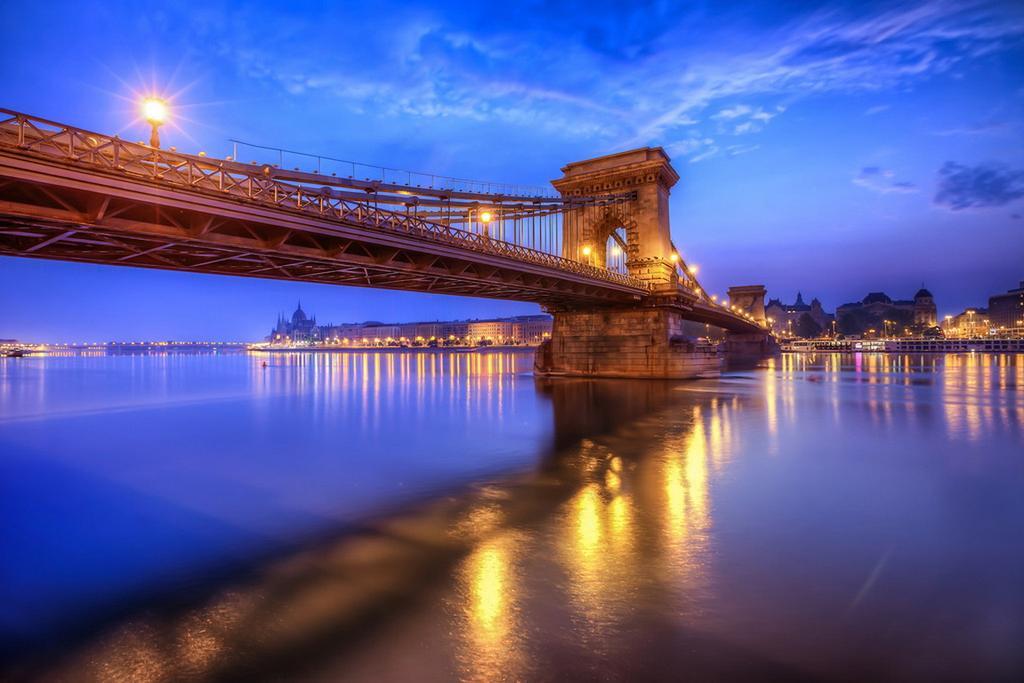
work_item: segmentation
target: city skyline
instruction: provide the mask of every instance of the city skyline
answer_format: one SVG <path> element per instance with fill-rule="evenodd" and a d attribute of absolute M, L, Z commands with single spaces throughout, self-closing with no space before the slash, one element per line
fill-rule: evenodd
<path fill-rule="evenodd" d="M 1024 102 L 1024 14 L 1012 3 L 939 3 L 818 9 L 644 9 L 621 17 L 621 7 L 599 7 L 582 19 L 571 4 L 554 6 L 541 23 L 511 7 L 493 11 L 401 5 L 387 42 L 369 35 L 376 10 L 354 7 L 232 9 L 214 2 L 197 11 L 185 4 L 143 8 L 124 3 L 46 9 L 47 33 L 9 35 L 2 105 L 137 140 L 147 137 L 137 115 L 137 94 L 154 91 L 171 97 L 172 122 L 162 133 L 165 145 L 222 156 L 231 152 L 229 137 L 376 163 L 460 176 L 544 185 L 569 161 L 641 145 L 663 146 L 683 176 L 671 201 L 672 233 L 710 291 L 722 295 L 732 285 L 763 283 L 774 297 L 812 290 L 830 310 L 869 291 L 912 292 L 925 282 L 945 315 L 978 305 L 1019 282 L 1024 240 L 1021 217 Z M 537 305 L 90 265 L 1 258 L 0 276 L 7 335 L 35 339 L 98 336 L 102 338 L 235 338 L 255 335 L 271 301 L 303 299 L 333 319 L 410 318 L 456 318 L 532 314 Z M 42 8 L 11 7 L 12 25 L 39 21 Z M 90 59 L 77 60 L 74 47 L 89 39 Z M 86 11 L 94 28 L 87 39 L 77 29 Z M 40 50 L 53 56 L 47 60 L 17 59 Z M 355 48 L 344 37 L 368 37 Z"/>
<path fill-rule="evenodd" d="M 319 311 L 303 304 L 301 298 L 295 300 L 296 306 L 312 314 L 312 318 L 327 326 L 355 326 L 367 324 L 384 325 L 410 325 L 417 324 L 504 321 L 516 318 L 537 316 L 538 312 L 498 314 L 489 314 L 485 311 L 473 315 L 458 317 L 442 313 L 434 317 L 416 317 L 394 318 L 370 315 L 363 318 L 337 318 L 322 315 Z M 265 323 L 256 323 L 248 326 L 258 330 L 251 334 L 229 334 L 221 337 L 155 336 L 148 337 L 127 335 L 106 337 L 94 333 L 76 336 L 64 334 L 43 338 L 18 337 L 0 328 L 0 337 L 30 343 L 101 343 L 109 341 L 125 342 L 170 341 L 194 340 L 207 342 L 236 341 L 256 342 L 266 338 Z M 990 293 L 980 303 L 970 304 L 957 310 L 949 310 L 940 303 L 935 304 L 937 323 L 944 319 L 955 318 L 972 310 L 984 310 L 991 298 L 1003 298 L 1020 291 L 1024 284 L 1023 279 L 1018 287 Z M 828 305 L 812 294 L 808 295 L 831 320 L 835 320 L 838 312 L 845 307 L 855 306 L 879 294 L 888 295 L 884 290 L 868 290 L 865 294 L 834 305 Z M 763 299 L 766 309 L 773 305 L 789 309 L 787 296 L 768 291 Z M 278 321 L 291 318 L 289 304 L 272 312 Z M 798 305 L 807 303 L 800 298 L 805 290 L 813 293 L 813 289 L 799 290 L 791 297 Z M 499 308 L 511 302 L 495 300 L 484 300 Z M 897 294 L 894 299 L 897 304 L 913 303 Z M 380 292 L 387 294 L 415 294 L 410 292 Z M 821 328 L 827 333 L 830 323 L 822 323 Z M 778 330 L 781 323 L 776 322 L 772 327 Z M 811 310 L 811 306 L 807 305 L 800 310 Z M 303 283 L 277 283 L 282 284 L 307 284 Z M 204 277 L 227 277 L 198 275 Z M 318 285 L 307 285 L 314 289 Z M 89 266 L 99 268 L 104 266 Z"/>

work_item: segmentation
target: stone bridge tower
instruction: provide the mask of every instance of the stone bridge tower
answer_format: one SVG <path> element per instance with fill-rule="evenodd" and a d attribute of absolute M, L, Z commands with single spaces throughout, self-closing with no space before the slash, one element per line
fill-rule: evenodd
<path fill-rule="evenodd" d="M 759 323 L 764 324 L 766 320 L 766 316 L 764 300 L 767 292 L 763 285 L 731 286 L 727 292 L 730 304 L 749 314 Z"/>
<path fill-rule="evenodd" d="M 674 290 L 678 280 L 674 264 L 671 259 L 672 249 L 669 221 L 669 194 L 679 177 L 662 148 L 642 148 L 569 164 L 562 168 L 563 177 L 551 182 L 564 197 L 636 192 L 636 200 L 627 206 L 621 205 L 570 210 L 566 215 L 563 236 L 563 256 L 601 266 L 606 264 L 606 250 L 609 238 L 617 229 L 624 233 L 626 264 L 629 274 L 646 281 L 657 289 Z"/>
<path fill-rule="evenodd" d="M 554 319 L 551 339 L 538 348 L 535 366 L 538 374 L 549 375 L 657 378 L 686 378 L 719 371 L 720 361 L 716 349 L 696 346 L 684 333 L 686 307 L 681 303 L 680 286 L 673 254 L 669 220 L 669 193 L 679 178 L 662 148 L 643 148 L 565 165 L 562 177 L 551 182 L 564 197 L 635 192 L 636 200 L 624 203 L 569 209 L 563 223 L 563 257 L 606 267 L 609 239 L 613 238 L 624 251 L 627 273 L 648 283 L 652 293 L 636 303 L 616 306 L 586 306 L 549 309 Z"/>

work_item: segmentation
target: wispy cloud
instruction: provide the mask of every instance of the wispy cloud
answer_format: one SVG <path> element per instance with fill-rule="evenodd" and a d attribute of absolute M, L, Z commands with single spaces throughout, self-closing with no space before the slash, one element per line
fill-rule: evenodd
<path fill-rule="evenodd" d="M 690 163 L 696 163 L 705 160 L 714 156 L 719 152 L 719 146 L 710 146 L 700 153 L 690 157 L 689 160 Z"/>
<path fill-rule="evenodd" d="M 760 144 L 752 144 L 748 145 L 731 145 L 726 148 L 726 152 L 731 156 L 736 156 L 748 153 L 756 150 L 760 148 Z"/>
<path fill-rule="evenodd" d="M 875 166 L 868 166 L 862 168 L 852 180 L 853 184 L 875 192 L 884 194 L 895 193 L 907 194 L 918 191 L 916 185 L 908 181 L 897 180 L 895 172 L 891 170 Z"/>
<path fill-rule="evenodd" d="M 944 137 L 951 136 L 969 136 L 999 134 L 1014 131 L 1020 128 L 1020 124 L 1006 120 L 986 120 L 965 125 L 937 130 L 932 132 L 933 135 Z"/>
<path fill-rule="evenodd" d="M 674 127 L 676 119 L 704 109 L 716 101 L 755 95 L 785 97 L 791 101 L 804 96 L 828 92 L 850 93 L 880 91 L 951 71 L 964 62 L 1004 48 L 1024 34 L 1024 19 L 1017 13 L 1007 13 L 1004 7 L 985 3 L 941 1 L 899 7 L 874 16 L 848 18 L 833 10 L 822 10 L 777 32 L 777 38 L 755 50 L 742 51 L 726 59 L 693 66 L 678 78 L 676 100 L 640 126 L 630 143 L 657 137 Z M 744 105 L 719 110 L 718 117 L 734 117 L 744 112 Z"/>
<path fill-rule="evenodd" d="M 875 14 L 829 8 L 792 16 L 788 21 L 761 32 L 757 43 L 742 42 L 722 28 L 695 36 L 693 26 L 701 11 L 681 4 L 583 12 L 577 3 L 554 4 L 539 18 L 513 6 L 454 13 L 414 4 L 389 14 L 389 31 L 365 30 L 380 20 L 377 10 L 338 10 L 314 24 L 298 18 L 272 22 L 267 35 L 267 21 L 253 22 L 243 13 L 226 22 L 197 20 L 196 40 L 211 46 L 248 76 L 277 84 L 285 93 L 330 97 L 337 105 L 361 114 L 495 122 L 569 138 L 587 137 L 610 149 L 645 144 L 674 145 L 693 128 L 718 136 L 748 136 L 758 132 L 802 98 L 825 93 L 881 92 L 952 72 L 968 61 L 1007 47 L 1024 36 L 1024 15 L 1007 5 L 969 0 L 941 0 L 902 5 Z M 889 105 L 875 105 L 864 112 L 875 115 Z M 359 46 L 339 54 L 338 45 Z"/>
<path fill-rule="evenodd" d="M 750 115 L 753 111 L 751 107 L 747 105 L 741 104 L 735 106 L 723 109 L 716 113 L 710 118 L 717 119 L 721 119 L 730 120 Z"/>
<path fill-rule="evenodd" d="M 890 109 L 890 105 L 886 104 L 881 104 L 870 107 L 864 111 L 864 116 L 873 116 L 888 110 Z"/>

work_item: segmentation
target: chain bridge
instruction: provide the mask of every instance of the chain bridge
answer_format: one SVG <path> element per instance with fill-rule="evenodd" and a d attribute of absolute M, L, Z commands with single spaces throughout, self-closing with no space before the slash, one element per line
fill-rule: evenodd
<path fill-rule="evenodd" d="M 691 376 L 695 350 L 680 344 L 683 320 L 724 328 L 735 344 L 763 347 L 768 339 L 761 286 L 733 288 L 728 301 L 709 296 L 671 240 L 668 217 L 668 193 L 679 177 L 661 148 L 644 148 L 570 164 L 552 184 L 556 191 L 476 182 L 300 155 L 307 167 L 285 168 L 285 150 L 251 147 L 252 155 L 272 153 L 277 163 L 246 163 L 238 158 L 239 141 L 232 156 L 222 159 L 139 143 L 0 108 L 0 255 L 40 258 L 538 302 L 556 317 L 551 343 L 538 354 L 538 369 L 556 374 L 666 376 Z"/>

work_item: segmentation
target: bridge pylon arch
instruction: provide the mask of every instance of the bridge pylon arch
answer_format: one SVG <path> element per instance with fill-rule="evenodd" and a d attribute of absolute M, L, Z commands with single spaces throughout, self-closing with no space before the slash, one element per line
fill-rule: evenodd
<path fill-rule="evenodd" d="M 634 193 L 635 198 L 632 202 L 604 205 L 587 205 L 567 208 L 564 221 L 562 256 L 604 267 L 608 260 L 606 252 L 607 238 L 618 228 L 624 228 L 626 265 L 629 274 L 645 282 L 655 290 L 675 291 L 678 277 L 672 257 L 673 252 L 669 218 L 669 194 L 679 178 L 663 148 L 645 147 L 568 164 L 562 168 L 563 176 L 551 182 L 564 198 L 591 197 L 607 194 Z"/>

